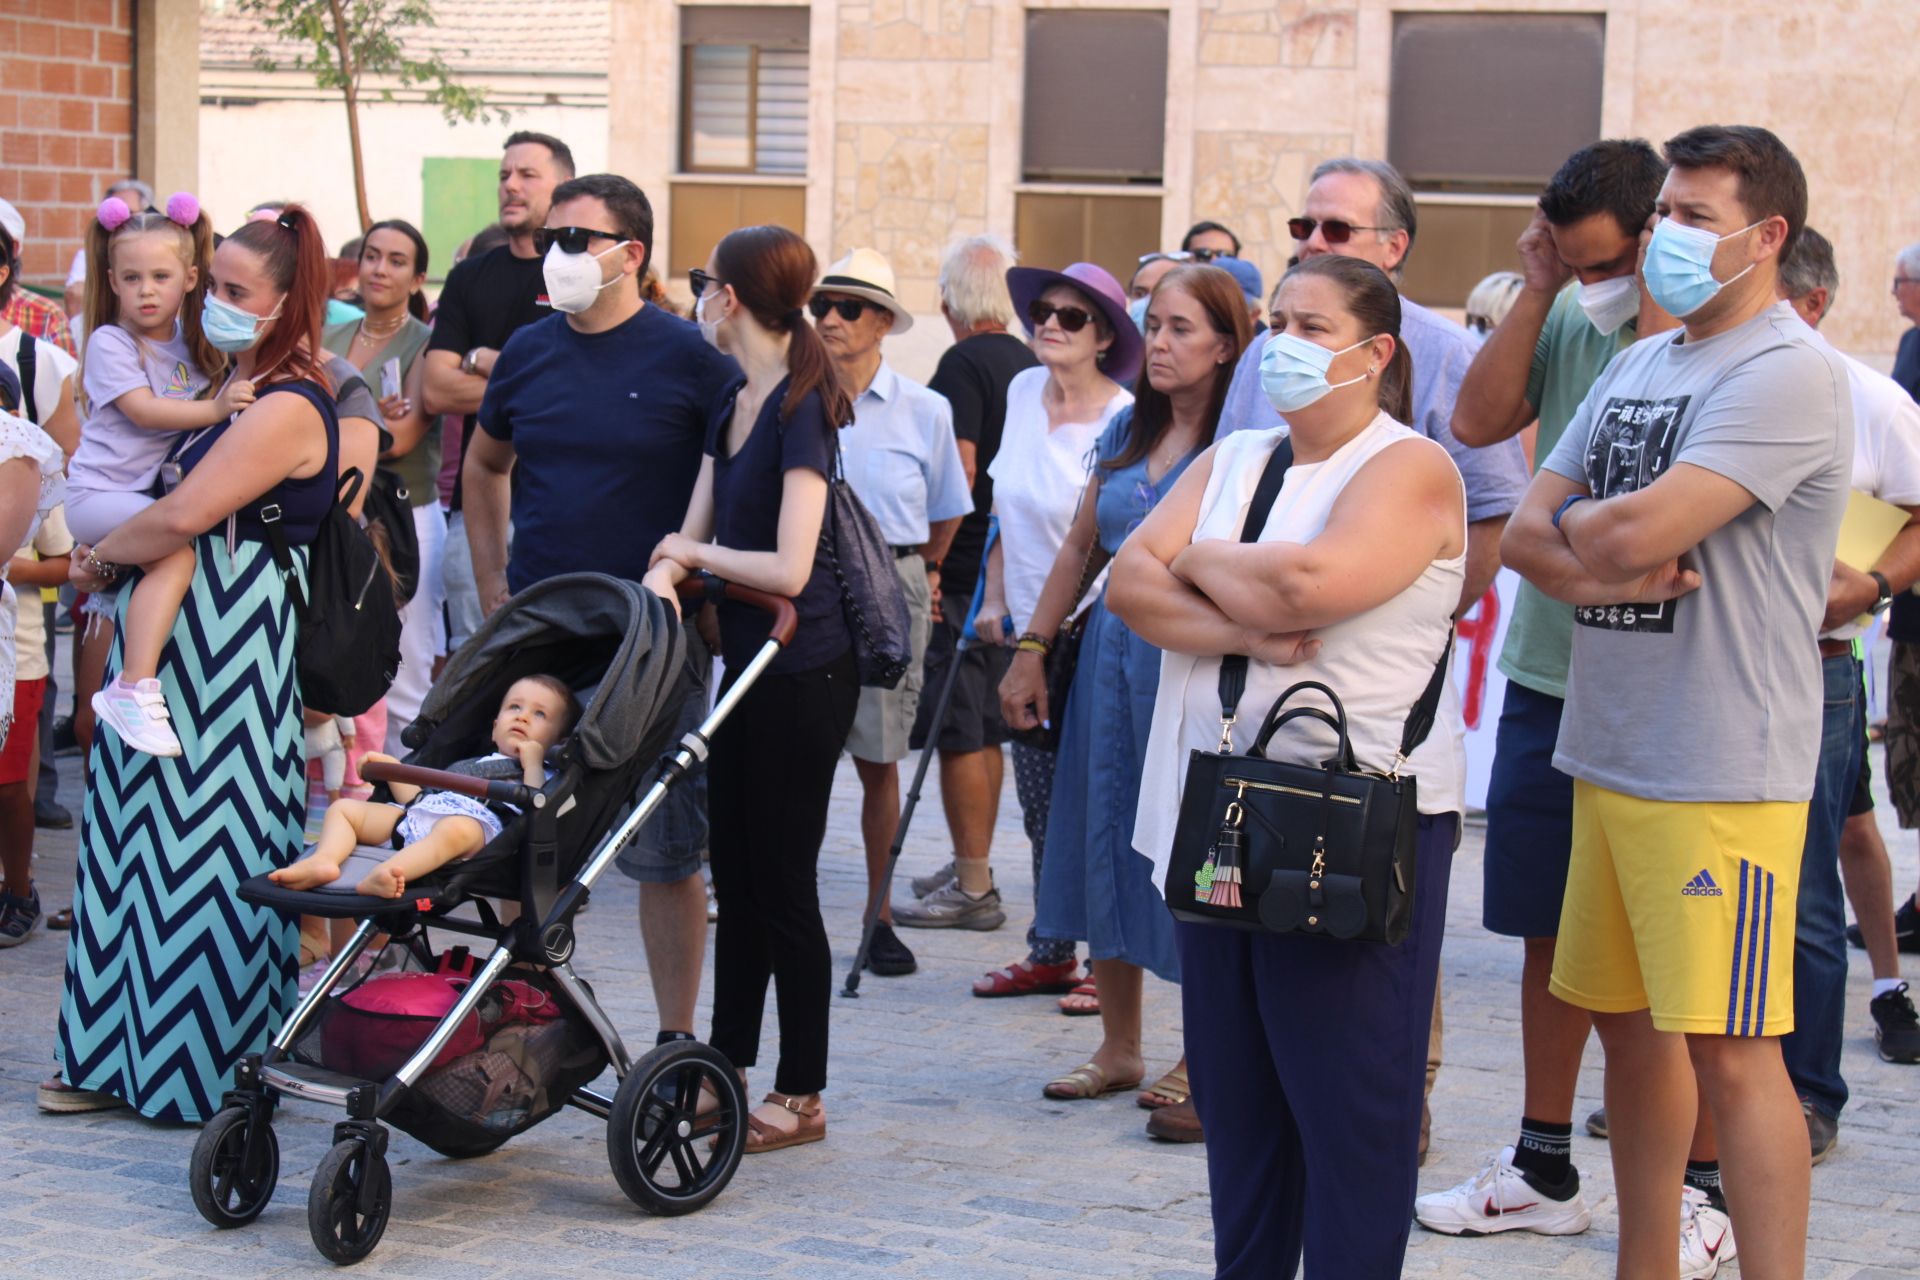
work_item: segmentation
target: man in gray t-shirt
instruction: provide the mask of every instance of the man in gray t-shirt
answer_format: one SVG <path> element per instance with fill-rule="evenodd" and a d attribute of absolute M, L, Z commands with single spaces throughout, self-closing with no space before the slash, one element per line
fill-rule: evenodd
<path fill-rule="evenodd" d="M 1684 326 L 1623 351 L 1595 384 L 1512 518 L 1502 548 L 1509 564 L 1547 594 L 1576 606 L 1567 699 L 1554 765 L 1575 777 L 1573 850 L 1550 990 L 1592 1014 L 1606 1050 L 1623 1275 L 1673 1274 L 1676 1248 L 1698 1244 L 1703 1264 L 1732 1249 L 1706 1192 L 1689 1187 L 1676 1241 L 1671 1192 L 1686 1170 L 1699 1090 L 1719 1124 L 1733 1224 L 1748 1255 L 1793 1270 L 1805 1251 L 1809 1160 L 1805 1126 L 1777 1042 L 1791 1028 L 1795 893 L 1819 741 L 1822 688 L 1816 640 L 1850 477 L 1853 438 L 1849 382 L 1839 359 L 1775 298 L 1781 257 L 1805 224 L 1806 186 L 1798 160 L 1764 128 L 1702 126 L 1667 142 L 1669 166 L 1640 270 L 1650 297 Z"/>

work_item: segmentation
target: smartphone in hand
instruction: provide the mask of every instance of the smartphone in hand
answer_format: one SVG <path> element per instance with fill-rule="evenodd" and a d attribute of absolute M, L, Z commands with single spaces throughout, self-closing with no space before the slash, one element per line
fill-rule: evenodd
<path fill-rule="evenodd" d="M 400 364 L 397 358 L 389 358 L 382 364 L 380 373 L 381 383 L 381 396 L 383 400 L 399 396 L 402 389 Z"/>

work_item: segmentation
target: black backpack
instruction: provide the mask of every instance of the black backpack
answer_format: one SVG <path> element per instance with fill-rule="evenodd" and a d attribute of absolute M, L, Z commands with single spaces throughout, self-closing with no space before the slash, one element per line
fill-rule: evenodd
<path fill-rule="evenodd" d="M 366 712 L 389 691 L 399 668 L 401 626 L 392 581 L 368 533 L 348 511 L 364 480 L 361 471 L 352 467 L 341 475 L 335 503 L 323 519 L 309 550 L 306 592 L 301 589 L 276 505 L 265 506 L 260 513 L 271 552 L 293 598 L 298 628 L 295 647 L 296 675 L 303 704 L 337 715 L 354 716 Z"/>
<path fill-rule="evenodd" d="M 417 530 L 413 520 L 409 489 L 398 473 L 386 467 L 376 467 L 362 512 L 363 519 L 369 527 L 379 525 L 383 531 L 387 546 L 387 557 L 393 574 L 395 603 L 403 607 L 411 601 L 417 591 L 420 571 L 420 558 Z"/>

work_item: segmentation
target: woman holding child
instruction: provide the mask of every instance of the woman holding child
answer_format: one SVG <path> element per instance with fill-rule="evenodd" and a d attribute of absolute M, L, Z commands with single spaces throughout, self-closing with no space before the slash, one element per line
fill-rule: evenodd
<path fill-rule="evenodd" d="M 274 567 L 260 512 L 275 505 L 299 566 L 347 466 L 371 469 L 378 445 L 372 433 L 342 433 L 320 360 L 328 275 L 326 250 L 310 213 L 292 205 L 271 219 L 246 224 L 206 260 L 191 262 L 190 296 L 210 281 L 203 311 L 188 313 L 209 345 L 233 358 L 232 378 L 249 383 L 256 398 L 234 417 L 185 433 L 160 474 L 172 491 L 127 515 L 93 545 L 75 551 L 74 578 L 86 590 L 117 590 L 123 641 L 133 569 L 190 551 L 193 568 L 151 678 L 178 754 L 148 752 L 109 726 L 97 735 L 80 843 L 75 908 L 58 1034 L 59 1073 L 38 1092 L 43 1110 L 74 1113 L 130 1105 L 149 1118 L 196 1123 L 213 1113 L 241 1055 L 262 1049 L 294 996 L 295 925 L 283 916 L 238 901 L 239 882 L 289 864 L 300 852 L 305 799 L 300 706 L 294 671 L 295 622 L 288 587 Z M 110 279 L 131 239 L 107 236 L 99 275 Z M 126 664 L 117 640 L 108 675 Z"/>

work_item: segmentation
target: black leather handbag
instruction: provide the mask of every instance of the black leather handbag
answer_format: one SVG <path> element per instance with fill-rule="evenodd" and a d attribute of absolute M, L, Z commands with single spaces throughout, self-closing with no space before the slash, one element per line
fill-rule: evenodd
<path fill-rule="evenodd" d="M 1384 774 L 1360 769 L 1355 762 L 1343 705 L 1331 687 L 1302 680 L 1275 699 L 1247 755 L 1232 755 L 1231 731 L 1245 686 L 1248 658 L 1229 654 L 1221 663 L 1222 738 L 1217 751 L 1191 751 L 1164 892 L 1173 915 L 1182 921 L 1396 944 L 1408 934 L 1416 886 L 1417 781 L 1398 767 L 1426 737 L 1434 721 L 1452 650 L 1451 635 L 1433 674 L 1405 723 L 1395 768 Z M 1264 752 L 1276 732 L 1301 717 L 1321 720 L 1336 732 L 1334 756 L 1317 765 L 1269 761 Z M 1291 443 L 1283 439 L 1269 461 L 1249 507 L 1241 541 L 1257 541 L 1292 457 Z M 1331 708 L 1288 704 L 1307 691 L 1322 695 Z"/>
<path fill-rule="evenodd" d="M 844 616 L 850 630 L 860 686 L 892 689 L 899 684 L 912 659 L 910 614 L 896 566 L 896 556 L 871 515 L 842 474 L 839 447 L 835 445 L 827 511 L 821 534 L 841 596 Z"/>

